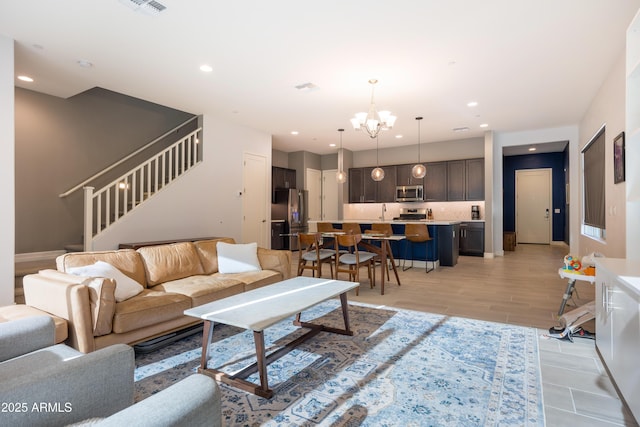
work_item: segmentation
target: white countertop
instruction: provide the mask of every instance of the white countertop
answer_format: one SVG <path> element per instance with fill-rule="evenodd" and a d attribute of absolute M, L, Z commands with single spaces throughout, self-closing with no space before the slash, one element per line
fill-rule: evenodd
<path fill-rule="evenodd" d="M 620 279 L 621 283 L 625 286 L 638 297 L 640 298 L 640 262 L 636 260 L 613 258 L 594 258 L 597 273 L 598 268 L 602 268 L 615 275 Z"/>
<path fill-rule="evenodd" d="M 346 219 L 344 220 L 311 220 L 308 222 L 314 224 L 320 222 L 324 222 L 340 224 L 345 223 L 360 223 L 364 224 L 383 223 L 396 224 L 419 223 L 425 223 L 428 225 L 448 225 L 459 224 L 462 222 L 479 222 L 484 223 L 484 220 L 423 220 L 416 221 L 414 220 L 387 220 L 383 221 L 378 219 Z"/>

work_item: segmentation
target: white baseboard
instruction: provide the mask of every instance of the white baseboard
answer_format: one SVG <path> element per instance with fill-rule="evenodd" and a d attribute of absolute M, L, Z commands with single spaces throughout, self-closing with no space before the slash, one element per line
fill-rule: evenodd
<path fill-rule="evenodd" d="M 54 259 L 59 256 L 66 252 L 63 250 L 58 250 L 54 251 L 38 252 L 29 253 L 15 254 L 15 262 L 25 262 L 34 261 L 49 260 Z"/>

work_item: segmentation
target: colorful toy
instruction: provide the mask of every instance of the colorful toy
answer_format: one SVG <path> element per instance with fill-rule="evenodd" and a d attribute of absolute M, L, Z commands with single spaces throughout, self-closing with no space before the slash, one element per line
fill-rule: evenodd
<path fill-rule="evenodd" d="M 564 265 L 565 265 L 564 269 L 579 274 L 582 267 L 580 260 L 573 256 L 569 254 L 564 257 Z"/>

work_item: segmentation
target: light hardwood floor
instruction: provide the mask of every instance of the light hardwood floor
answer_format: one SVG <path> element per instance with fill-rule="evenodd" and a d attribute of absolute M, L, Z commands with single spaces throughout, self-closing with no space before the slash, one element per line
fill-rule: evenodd
<path fill-rule="evenodd" d="M 399 269 L 402 286 L 398 286 L 392 274 L 385 286 L 385 295 L 380 295 L 379 285 L 371 289 L 366 278 L 362 279 L 359 296 L 349 295 L 351 301 L 402 308 L 537 328 L 541 337 L 539 342 L 546 426 L 637 426 L 636 421 L 619 398 L 597 354 L 594 340 L 577 338 L 573 342 L 542 338 L 549 328 L 558 324 L 557 315 L 567 282 L 557 274 L 569 247 L 562 245 L 528 245 L 518 244 L 515 251 L 493 259 L 477 257 L 461 257 L 455 267 L 441 267 L 426 275 L 424 268 L 415 267 L 406 271 Z M 573 303 L 580 305 L 594 299 L 594 286 L 586 282 L 577 281 Z M 591 320 L 582 326 L 587 330 L 595 333 L 595 322 Z M 575 308 L 571 301 L 564 312 Z M 325 267 L 324 276 L 329 277 L 329 268 Z M 348 280 L 345 274 L 339 279 Z"/>

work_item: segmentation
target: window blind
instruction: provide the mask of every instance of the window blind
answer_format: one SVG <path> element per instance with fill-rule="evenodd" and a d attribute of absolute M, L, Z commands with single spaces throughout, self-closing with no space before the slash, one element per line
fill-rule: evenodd
<path fill-rule="evenodd" d="M 605 132 L 603 128 L 582 151 L 583 155 L 584 193 L 584 224 L 605 230 Z"/>

